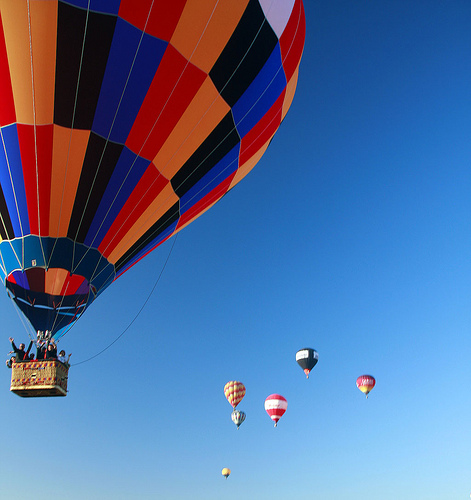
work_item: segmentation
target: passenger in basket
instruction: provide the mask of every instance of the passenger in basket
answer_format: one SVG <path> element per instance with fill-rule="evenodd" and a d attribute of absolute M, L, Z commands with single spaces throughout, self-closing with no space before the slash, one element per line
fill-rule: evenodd
<path fill-rule="evenodd" d="M 16 357 L 14 356 L 13 356 L 8 360 L 6 360 L 6 365 L 8 368 L 12 368 L 13 363 L 17 362 L 16 361 Z"/>
<path fill-rule="evenodd" d="M 71 353 L 69 354 L 67 358 L 66 359 L 66 354 L 64 350 L 61 350 L 57 359 L 68 367 L 70 366 L 69 362 L 71 355 Z"/>
<path fill-rule="evenodd" d="M 53 358 L 54 356 L 57 360 L 57 346 L 54 339 L 53 339 L 48 342 L 52 345 L 53 349 Z"/>
<path fill-rule="evenodd" d="M 24 361 L 30 361 L 35 358 L 33 353 L 30 354 L 30 351 L 33 344 L 33 341 L 30 341 L 30 343 L 26 352 L 25 353 Z"/>
<path fill-rule="evenodd" d="M 37 350 L 36 359 L 39 360 L 44 360 L 45 358 L 46 347 L 44 343 L 38 341 L 37 344 Z"/>
<path fill-rule="evenodd" d="M 32 344 L 32 341 L 31 341 L 27 351 L 25 351 L 25 344 L 21 343 L 18 349 L 16 346 L 12 337 L 9 338 L 9 339 L 16 356 L 17 362 L 29 361 L 29 352 L 31 348 Z"/>
<path fill-rule="evenodd" d="M 57 351 L 54 347 L 53 344 L 49 344 L 45 353 L 45 359 L 49 360 L 52 359 L 57 359 Z"/>
<path fill-rule="evenodd" d="M 36 358 L 38 360 L 43 360 L 45 359 L 45 355 L 47 342 L 44 338 L 44 332 L 38 330 L 37 332 L 37 336 L 36 349 L 37 349 Z"/>

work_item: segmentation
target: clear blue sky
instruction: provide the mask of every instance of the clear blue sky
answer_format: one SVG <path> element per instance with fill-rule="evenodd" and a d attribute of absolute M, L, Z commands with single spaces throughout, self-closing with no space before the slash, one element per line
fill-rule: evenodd
<path fill-rule="evenodd" d="M 9 392 L 10 371 L 4 368 L 0 393 L 2 440 L 0 455 L 1 497 L 18 500 L 32 493 L 36 499 L 98 500 L 121 499 L 212 500 L 295 498 L 299 500 L 458 500 L 471 494 L 471 263 L 471 65 L 471 4 L 469 0 L 325 1 L 305 0 L 307 35 L 297 92 L 291 109 L 268 150 L 253 172 L 218 204 L 179 234 L 168 264 L 146 307 L 119 341 L 97 358 L 71 368 L 67 398 L 22 400 Z M 98 353 L 125 330 L 153 289 L 173 244 L 171 240 L 133 268 L 102 295 L 60 344 L 76 364 Z M 243 381 L 248 391 L 239 408 L 248 415 L 238 432 L 230 419 L 231 407 L 222 394 L 225 382 L 234 379 Z M 8 335 L 25 341 L 26 332 L 6 294 L 0 294 L 5 360 L 9 350 Z M 276 391 L 287 398 L 289 408 L 276 429 L 262 407 L 266 397 Z M 306 346 L 317 349 L 320 359 L 308 381 L 295 361 L 295 351 Z M 370 372 L 378 381 L 368 400 L 355 388 L 356 376 Z M 224 466 L 233 469 L 227 482 L 220 474 Z"/>

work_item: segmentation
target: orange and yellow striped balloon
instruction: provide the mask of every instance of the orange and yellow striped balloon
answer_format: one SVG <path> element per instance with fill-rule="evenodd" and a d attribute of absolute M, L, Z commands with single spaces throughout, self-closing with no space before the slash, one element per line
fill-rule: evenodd
<path fill-rule="evenodd" d="M 228 401 L 234 409 L 238 405 L 245 395 L 246 391 L 244 384 L 238 381 L 229 381 L 224 387 L 224 392 L 225 396 Z"/>

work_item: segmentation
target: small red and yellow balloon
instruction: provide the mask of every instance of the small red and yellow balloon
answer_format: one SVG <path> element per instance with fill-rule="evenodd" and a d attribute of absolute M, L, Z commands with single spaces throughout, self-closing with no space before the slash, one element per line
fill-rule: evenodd
<path fill-rule="evenodd" d="M 374 387 L 376 382 L 374 377 L 370 375 L 362 375 L 358 377 L 356 381 L 356 385 L 360 391 L 364 393 L 366 396 L 367 399 L 370 392 Z"/>

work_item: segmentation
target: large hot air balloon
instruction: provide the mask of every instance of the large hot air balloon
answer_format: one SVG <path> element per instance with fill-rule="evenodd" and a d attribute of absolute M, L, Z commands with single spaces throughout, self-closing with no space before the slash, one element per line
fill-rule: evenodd
<path fill-rule="evenodd" d="M 263 154 L 289 108 L 294 95 L 305 35 L 305 20 L 302 0 L 138 0 L 54 0 L 48 1 L 0 0 L 0 260 L 0 273 L 8 293 L 36 331 L 51 331 L 56 339 L 64 335 L 98 295 L 139 260 L 215 204 L 251 170 Z"/>
<path fill-rule="evenodd" d="M 237 427 L 238 430 L 240 426 L 246 419 L 246 415 L 243 411 L 235 410 L 231 413 L 231 418 L 234 423 Z"/>
<path fill-rule="evenodd" d="M 235 409 L 245 395 L 246 391 L 244 384 L 238 381 L 230 381 L 225 384 L 224 389 L 224 393 L 226 398 L 233 408 Z"/>
<path fill-rule="evenodd" d="M 318 362 L 318 352 L 311 348 L 305 348 L 296 352 L 296 360 L 299 365 L 303 370 L 306 375 L 306 378 L 309 378 L 309 374 L 310 372 Z"/>
<path fill-rule="evenodd" d="M 266 411 L 270 417 L 275 423 L 274 426 L 276 427 L 279 420 L 284 414 L 287 408 L 288 404 L 286 399 L 282 396 L 278 394 L 272 394 L 266 398 L 264 405 Z"/>
<path fill-rule="evenodd" d="M 231 472 L 232 471 L 228 468 L 223 468 L 221 473 L 222 473 L 223 476 L 227 479 Z"/>
<path fill-rule="evenodd" d="M 357 386 L 359 390 L 365 394 L 367 399 L 369 393 L 373 388 L 374 387 L 376 382 L 374 377 L 370 375 L 362 375 L 357 378 L 356 382 L 356 386 Z"/>

